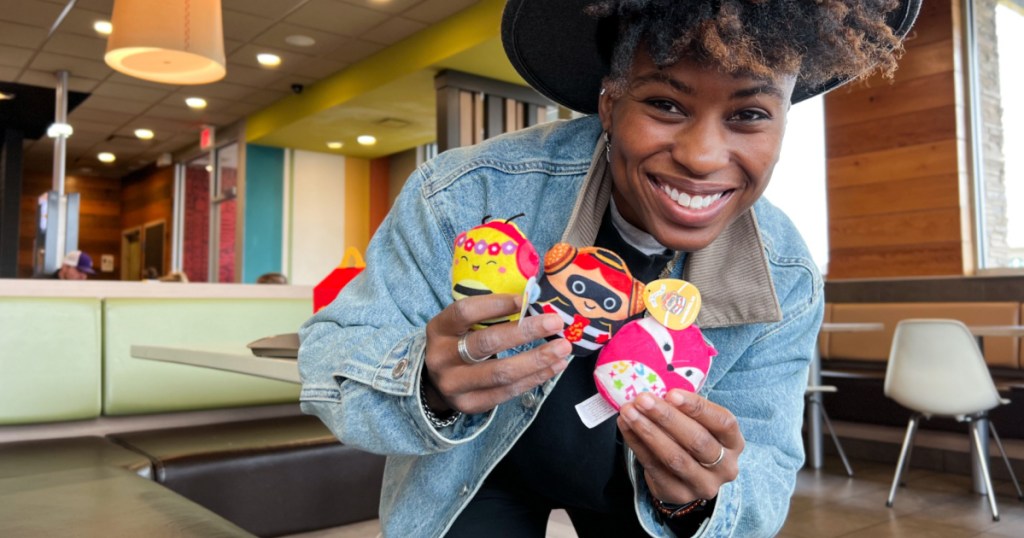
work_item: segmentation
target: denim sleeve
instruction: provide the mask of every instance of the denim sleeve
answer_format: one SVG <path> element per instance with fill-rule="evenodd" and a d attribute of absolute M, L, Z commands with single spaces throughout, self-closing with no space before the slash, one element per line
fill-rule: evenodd
<path fill-rule="evenodd" d="M 705 537 L 741 536 L 746 537 L 774 537 L 785 521 L 798 470 L 803 466 L 804 454 L 801 433 L 808 369 L 823 313 L 824 301 L 820 278 L 811 278 L 790 291 L 790 297 L 783 299 L 784 318 L 781 322 L 765 327 L 763 334 L 758 335 L 735 362 L 730 370 L 706 395 L 708 399 L 728 409 L 737 417 L 745 442 L 745 448 L 739 459 L 739 476 L 735 481 L 725 484 L 719 491 L 714 512 L 694 536 Z M 641 478 L 636 481 L 636 503 L 641 519 L 649 529 L 658 529 L 658 535 L 672 536 L 672 532 L 658 521 L 650 504 L 646 483 Z M 632 462 L 637 473 L 643 475 L 638 463 Z"/>
<path fill-rule="evenodd" d="M 419 455 L 439 452 L 473 439 L 489 423 L 491 414 L 464 416 L 453 425 L 438 431 L 429 424 L 419 403 L 419 384 L 424 362 L 426 323 L 451 301 L 450 269 L 453 252 L 448 232 L 423 193 L 424 167 L 412 175 L 371 241 L 366 254 L 366 268 L 342 290 L 337 298 L 300 327 L 299 368 L 303 386 L 300 398 L 303 412 L 318 416 L 343 443 L 375 453 Z"/>

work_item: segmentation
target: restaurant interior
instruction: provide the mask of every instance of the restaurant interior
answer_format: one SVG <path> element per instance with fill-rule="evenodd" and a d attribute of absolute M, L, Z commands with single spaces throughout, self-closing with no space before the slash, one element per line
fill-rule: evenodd
<path fill-rule="evenodd" d="M 361 268 L 368 244 L 410 173 L 440 152 L 539 124 L 579 116 L 529 88 L 506 58 L 499 35 L 503 0 L 186 0 L 192 20 L 177 28 L 142 0 L 0 0 L 0 536 L 376 536 L 384 457 L 344 446 L 316 418 L 300 413 L 295 332 Z M 925 0 L 894 78 L 859 81 L 794 107 L 787 142 L 766 197 L 788 213 L 804 236 L 824 276 L 825 314 L 808 383 L 804 428 L 807 459 L 782 536 L 1024 536 L 1024 505 L 1013 475 L 1024 471 L 1024 129 L 1019 51 L 1024 50 L 1024 0 Z M 965 413 L 944 413 L 936 402 L 912 403 L 899 395 L 893 365 L 915 342 L 934 345 L 909 382 L 946 401 L 994 389 L 994 404 Z M 201 58 L 174 72 L 179 57 L 133 58 L 133 45 L 164 31 L 188 32 Z M 86 252 L 92 270 L 84 281 L 57 278 L 68 253 Z M 548 536 L 575 537 L 567 518 L 554 516 Z M 910 320 L 931 320 L 932 336 L 913 338 Z M 961 363 L 963 359 L 982 365 L 974 378 Z"/>

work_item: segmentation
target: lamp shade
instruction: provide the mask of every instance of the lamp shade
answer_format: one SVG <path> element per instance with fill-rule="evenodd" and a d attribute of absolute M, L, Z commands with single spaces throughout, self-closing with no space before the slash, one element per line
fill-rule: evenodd
<path fill-rule="evenodd" d="M 155 82 L 180 85 L 212 83 L 221 79 L 226 75 L 221 0 L 183 0 L 169 1 L 137 0 L 115 0 L 112 17 L 113 30 L 108 39 L 104 61 L 113 69 L 130 76 Z"/>

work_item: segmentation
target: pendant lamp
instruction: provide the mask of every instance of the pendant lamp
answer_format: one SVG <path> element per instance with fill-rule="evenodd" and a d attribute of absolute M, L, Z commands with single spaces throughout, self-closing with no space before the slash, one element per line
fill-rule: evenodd
<path fill-rule="evenodd" d="M 112 69 L 133 77 L 155 82 L 179 85 L 190 85 L 211 83 L 222 79 L 226 75 L 221 0 L 115 0 L 112 15 L 112 32 L 108 38 L 105 61 Z"/>

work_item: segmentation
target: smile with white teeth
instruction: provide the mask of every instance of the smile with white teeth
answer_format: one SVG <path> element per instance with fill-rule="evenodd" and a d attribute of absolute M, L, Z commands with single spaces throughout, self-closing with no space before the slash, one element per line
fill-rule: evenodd
<path fill-rule="evenodd" d="M 660 189 L 672 198 L 679 206 L 692 209 L 702 209 L 708 207 L 723 196 L 723 192 L 705 195 L 693 195 L 683 192 L 681 192 L 676 189 L 666 185 L 662 185 Z"/>

